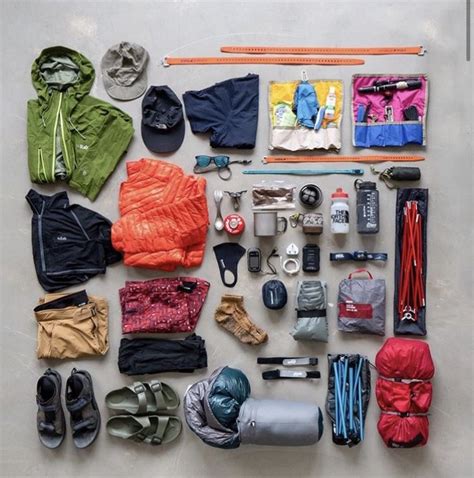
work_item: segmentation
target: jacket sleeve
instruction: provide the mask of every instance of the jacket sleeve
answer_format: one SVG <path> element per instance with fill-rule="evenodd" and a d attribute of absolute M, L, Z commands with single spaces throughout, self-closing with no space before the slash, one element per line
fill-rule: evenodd
<path fill-rule="evenodd" d="M 112 224 L 110 220 L 100 214 L 79 205 L 73 205 L 71 209 L 77 217 L 81 227 L 82 227 L 91 240 L 94 240 L 101 244 L 104 249 L 104 254 L 107 266 L 119 261 L 122 259 L 122 255 L 113 248 L 111 240 L 111 230 Z"/>
<path fill-rule="evenodd" d="M 93 140 L 95 144 L 77 156 L 77 164 L 69 180 L 69 185 L 73 188 L 94 201 L 107 180 L 127 150 L 134 133 L 132 118 L 120 110 L 112 107 L 103 101 L 88 109 L 89 113 L 84 115 L 83 121 L 92 123 L 97 115 L 103 122 L 99 132 Z M 81 142 L 81 138 L 76 138 L 76 142 Z"/>

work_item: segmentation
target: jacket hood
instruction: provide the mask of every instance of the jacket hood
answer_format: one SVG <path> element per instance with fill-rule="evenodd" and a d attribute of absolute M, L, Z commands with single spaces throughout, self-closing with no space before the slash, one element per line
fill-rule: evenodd
<path fill-rule="evenodd" d="M 92 63 L 83 55 L 71 49 L 61 46 L 55 46 L 43 50 L 33 63 L 31 72 L 33 85 L 37 93 L 40 100 L 47 101 L 50 92 L 54 90 L 65 92 L 66 91 L 71 94 L 78 100 L 89 93 L 95 78 L 95 72 Z"/>

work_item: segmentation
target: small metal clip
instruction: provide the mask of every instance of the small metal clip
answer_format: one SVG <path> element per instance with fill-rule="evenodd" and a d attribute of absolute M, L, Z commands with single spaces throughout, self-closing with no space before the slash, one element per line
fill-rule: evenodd
<path fill-rule="evenodd" d="M 420 49 L 418 53 L 416 54 L 419 56 L 424 56 L 427 52 L 427 50 L 422 46 L 420 46 Z"/>

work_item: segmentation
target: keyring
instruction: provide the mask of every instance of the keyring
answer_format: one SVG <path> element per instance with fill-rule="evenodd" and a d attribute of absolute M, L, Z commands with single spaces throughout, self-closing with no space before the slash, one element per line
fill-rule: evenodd
<path fill-rule="evenodd" d="M 301 264 L 300 266 L 300 261 L 297 259 L 291 258 L 289 258 L 284 261 L 282 265 L 282 269 L 286 274 L 291 275 L 296 275 L 300 270 Z M 293 264 L 295 268 L 293 269 L 289 269 L 288 264 Z"/>
<path fill-rule="evenodd" d="M 232 177 L 232 173 L 231 169 L 227 166 L 226 166 L 222 168 L 218 168 L 218 174 L 221 179 L 226 181 L 230 179 Z M 224 170 L 228 171 L 228 175 L 227 176 L 223 176 L 222 173 Z"/>

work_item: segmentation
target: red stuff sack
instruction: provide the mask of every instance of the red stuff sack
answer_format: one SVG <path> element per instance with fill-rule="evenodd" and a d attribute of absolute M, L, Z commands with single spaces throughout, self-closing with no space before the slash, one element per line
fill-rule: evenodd
<path fill-rule="evenodd" d="M 379 373 L 376 385 L 376 395 L 378 404 L 382 411 L 378 424 L 379 433 L 387 446 L 395 448 L 406 448 L 425 445 L 428 439 L 429 431 L 429 423 L 427 415 L 432 399 L 432 385 L 430 381 L 434 374 L 435 369 L 428 344 L 422 341 L 397 338 L 388 338 L 376 356 L 376 367 Z"/>

